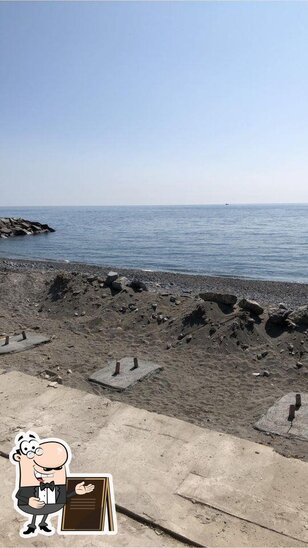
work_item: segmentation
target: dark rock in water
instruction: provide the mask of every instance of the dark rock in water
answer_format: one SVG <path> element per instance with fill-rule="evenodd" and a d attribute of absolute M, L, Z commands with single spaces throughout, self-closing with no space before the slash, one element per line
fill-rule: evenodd
<path fill-rule="evenodd" d="M 19 218 L 0 218 L 0 237 L 10 237 L 17 236 L 34 235 L 51 232 L 55 232 L 55 230 L 48 225 Z"/>
<path fill-rule="evenodd" d="M 274 324 L 281 325 L 285 324 L 286 320 L 290 314 L 291 312 L 292 311 L 281 307 L 279 304 L 279 308 L 270 308 L 269 311 L 269 316 L 268 321 Z"/>
<path fill-rule="evenodd" d="M 238 304 L 238 306 L 242 309 L 253 313 L 257 315 L 261 315 L 264 311 L 263 307 L 260 304 L 255 301 L 249 300 L 245 298 L 243 298 Z"/>
<path fill-rule="evenodd" d="M 40 233 L 41 231 L 41 227 L 36 224 L 32 224 L 32 227 L 33 233 Z"/>
<path fill-rule="evenodd" d="M 29 231 L 19 226 L 13 229 L 13 235 L 16 236 L 20 236 L 32 234 Z"/>
<path fill-rule="evenodd" d="M 215 302 L 219 304 L 230 305 L 235 305 L 237 301 L 237 297 L 234 295 L 222 293 L 210 292 L 204 292 L 199 294 L 200 298 L 204 300 L 205 301 Z"/>
<path fill-rule="evenodd" d="M 54 230 L 51 226 L 50 228 L 47 224 L 42 224 L 36 223 L 36 226 L 39 225 L 42 231 L 55 232 L 55 228 Z"/>
<path fill-rule="evenodd" d="M 7 236 L 11 235 L 12 231 L 12 230 L 3 225 L 2 227 L 0 224 L 0 232 L 1 236 L 7 237 Z"/>
<path fill-rule="evenodd" d="M 295 310 L 289 315 L 289 319 L 293 322 L 297 324 L 299 324 L 308 325 L 308 305 L 304 305 L 299 307 Z"/>

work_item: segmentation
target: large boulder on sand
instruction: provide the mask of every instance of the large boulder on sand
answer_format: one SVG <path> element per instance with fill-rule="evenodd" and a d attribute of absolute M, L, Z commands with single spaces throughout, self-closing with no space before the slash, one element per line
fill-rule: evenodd
<path fill-rule="evenodd" d="M 128 279 L 125 277 L 123 276 L 118 278 L 112 282 L 112 289 L 114 289 L 116 291 L 121 291 L 125 289 L 128 283 Z"/>
<path fill-rule="evenodd" d="M 237 298 L 235 295 L 223 293 L 209 292 L 203 292 L 199 294 L 200 298 L 206 301 L 214 302 L 220 304 L 228 305 L 232 305 L 233 306 L 237 302 Z"/>
<path fill-rule="evenodd" d="M 240 308 L 246 311 L 252 312 L 254 314 L 259 315 L 263 314 L 264 310 L 262 306 L 258 303 L 256 301 L 245 299 L 247 298 L 243 298 L 239 301 L 238 305 Z"/>
<path fill-rule="evenodd" d="M 308 325 L 308 305 L 303 305 L 305 306 L 301 306 L 296 309 L 289 315 L 289 319 L 293 322 L 297 324 L 301 324 Z"/>
<path fill-rule="evenodd" d="M 140 292 L 143 291 L 148 291 L 148 289 L 146 285 L 142 280 L 135 278 L 128 284 L 134 291 Z"/>
<path fill-rule="evenodd" d="M 287 319 L 291 312 L 291 310 L 286 309 L 279 307 L 270 307 L 268 311 L 269 317 L 268 315 L 268 320 L 270 323 L 280 325 L 285 324 Z"/>
<path fill-rule="evenodd" d="M 110 271 L 107 276 L 105 281 L 105 285 L 107 286 L 111 286 L 114 281 L 119 277 L 118 273 L 114 271 Z"/>

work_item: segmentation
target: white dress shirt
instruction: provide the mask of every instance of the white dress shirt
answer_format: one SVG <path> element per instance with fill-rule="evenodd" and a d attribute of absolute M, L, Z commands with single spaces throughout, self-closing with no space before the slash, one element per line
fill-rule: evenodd
<path fill-rule="evenodd" d="M 39 500 L 45 502 L 45 504 L 55 504 L 56 500 L 56 485 L 53 491 L 51 489 L 47 488 L 43 490 L 42 491 L 39 487 Z"/>

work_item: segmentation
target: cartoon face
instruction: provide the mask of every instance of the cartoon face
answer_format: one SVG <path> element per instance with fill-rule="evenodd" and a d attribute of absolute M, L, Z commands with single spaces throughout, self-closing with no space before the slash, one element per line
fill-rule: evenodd
<path fill-rule="evenodd" d="M 21 440 L 19 447 L 13 455 L 13 460 L 19 463 L 20 479 L 19 486 L 34 486 L 43 483 L 48 483 L 52 481 L 57 485 L 66 484 L 66 464 L 68 460 L 68 451 L 64 444 L 57 441 L 52 441 L 40 442 L 33 436 Z"/>

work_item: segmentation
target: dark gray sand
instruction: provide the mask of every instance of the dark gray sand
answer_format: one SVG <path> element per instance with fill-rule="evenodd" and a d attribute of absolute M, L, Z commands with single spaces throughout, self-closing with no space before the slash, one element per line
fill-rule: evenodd
<path fill-rule="evenodd" d="M 45 375 L 46 369 L 59 376 L 64 384 L 100 394 L 132 405 L 179 418 L 209 428 L 225 432 L 271 446 L 285 455 L 308 460 L 308 442 L 262 433 L 254 429 L 254 424 L 278 398 L 289 392 L 308 392 L 308 326 L 301 326 L 293 330 L 269 327 L 266 305 L 284 302 L 289 308 L 308 303 L 308 285 L 199 276 L 117 269 L 119 273 L 131 279 L 137 277 L 147 284 L 149 291 L 136 292 L 131 289 L 117 293 L 104 286 L 101 279 L 112 269 L 85 265 L 37 261 L 20 261 L 8 259 L 0 261 L 0 331 L 3 335 L 16 333 L 24 329 L 46 334 L 54 338 L 49 344 L 17 354 L 1 356 L 0 367 L 9 370 L 15 369 L 34 375 Z M 117 392 L 94 385 L 87 378 L 111 359 L 120 359 L 125 356 L 134 356 L 160 364 L 164 367 L 162 371 L 122 392 Z M 199 290 L 226 292 L 255 299 L 265 306 L 265 313 L 251 326 L 238 308 L 229 309 L 210 302 L 203 302 L 198 296 Z M 93 273 L 98 275 L 98 279 L 88 278 Z M 269 375 L 261 376 L 265 370 Z"/>
<path fill-rule="evenodd" d="M 294 306 L 307 303 L 308 297 L 308 284 L 236 278 L 183 274 L 157 271 L 153 272 L 105 266 L 99 266 L 77 263 L 70 263 L 51 261 L 42 261 L 10 259 L 0 259 L 0 270 L 26 271 L 31 270 L 47 271 L 63 270 L 70 272 L 76 271 L 82 273 L 97 274 L 103 277 L 110 271 L 117 271 L 121 275 L 126 276 L 130 279 L 134 277 L 139 278 L 153 286 L 154 290 L 159 290 L 156 284 L 173 292 L 184 290 L 194 293 L 201 291 L 227 292 L 257 300 L 262 304 L 266 304 L 283 302 L 289 306 Z"/>

